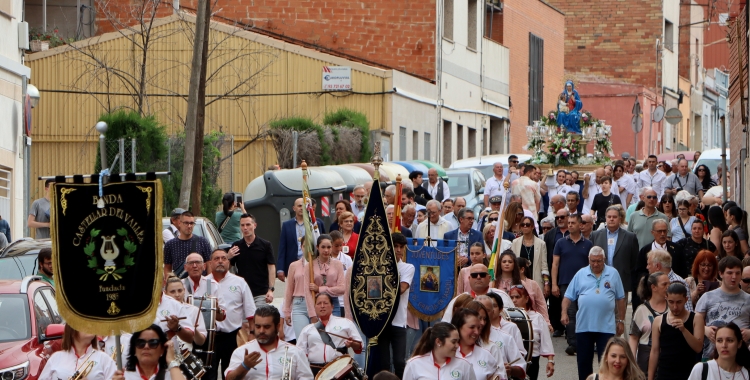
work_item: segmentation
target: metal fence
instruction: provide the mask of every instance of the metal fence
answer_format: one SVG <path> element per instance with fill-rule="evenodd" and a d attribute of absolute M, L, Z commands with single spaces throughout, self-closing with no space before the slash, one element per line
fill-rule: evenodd
<path fill-rule="evenodd" d="M 122 138 L 117 140 L 105 140 L 106 148 L 107 165 L 109 168 L 111 174 L 115 174 L 131 172 L 136 172 L 136 159 L 137 155 L 136 150 L 137 145 L 135 138 L 129 139 Z"/>

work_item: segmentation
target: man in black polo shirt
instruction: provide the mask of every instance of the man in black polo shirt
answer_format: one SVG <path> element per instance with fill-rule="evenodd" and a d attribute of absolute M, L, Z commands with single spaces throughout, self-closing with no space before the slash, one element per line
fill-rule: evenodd
<path fill-rule="evenodd" d="M 237 275 L 245 279 L 252 293 L 257 307 L 272 303 L 276 273 L 275 260 L 270 242 L 259 237 L 254 233 L 257 226 L 254 216 L 247 214 L 242 214 L 240 221 L 240 228 L 244 238 L 233 243 L 228 255 L 231 264 L 237 266 Z"/>

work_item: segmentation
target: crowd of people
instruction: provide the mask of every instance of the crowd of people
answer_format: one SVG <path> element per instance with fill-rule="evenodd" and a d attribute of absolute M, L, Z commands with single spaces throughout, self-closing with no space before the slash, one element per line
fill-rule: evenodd
<path fill-rule="evenodd" d="M 423 172 L 414 171 L 403 184 L 401 202 L 396 202 L 394 185 L 383 189 L 389 226 L 393 224 L 394 208 L 401 205 L 401 231 L 391 234 L 398 265 L 400 300 L 391 323 L 371 350 L 378 350 L 377 379 L 532 379 L 555 375 L 555 354 L 576 355 L 578 379 L 748 379 L 750 357 L 745 338 L 750 339 L 750 258 L 746 212 L 732 201 L 722 202 L 722 190 L 703 164 L 690 171 L 687 159 L 660 163 L 651 155 L 637 171 L 634 159 L 619 160 L 587 173 L 561 171 L 545 173 L 511 155 L 508 168 L 497 162 L 485 186 L 484 207 L 478 214 L 462 197 L 451 198 L 449 184 L 431 168 L 423 185 Z M 215 221 L 225 239 L 235 239 L 230 250 L 212 250 L 205 239 L 192 233 L 196 218 L 188 211 L 175 209 L 165 235 L 165 292 L 153 327 L 123 338 L 125 371 L 114 371 L 106 353 L 97 365 L 103 379 L 184 377 L 175 367 L 169 347 L 176 344 L 206 345 L 206 326 L 195 322 L 198 310 L 184 300 L 187 295 L 217 297 L 219 309 L 215 351 L 207 379 L 274 379 L 291 370 L 291 379 L 312 379 L 323 367 L 349 353 L 364 368 L 368 341 L 351 316 L 348 279 L 372 182 L 355 186 L 350 201 L 336 201 L 333 224 L 317 226 L 322 233 L 313 243 L 314 252 L 305 252 L 304 201 L 294 201 L 294 217 L 282 224 L 278 250 L 254 232 L 258 222 L 228 193 Z M 407 309 L 416 268 L 404 260 L 408 237 L 424 238 L 456 240 L 456 295 L 437 322 L 422 321 Z M 71 330 L 58 360 L 79 360 L 95 343 L 89 335 Z M 42 379 L 67 378 L 78 362 L 59 366 L 57 373 L 42 373 Z M 280 308 L 273 307 L 276 280 L 287 284 Z M 568 343 L 564 353 L 556 353 L 552 341 L 558 337 Z M 632 323 L 625 325 L 628 303 L 632 306 Z M 592 365 L 595 354 L 600 364 L 596 374 Z M 109 355 L 113 337 L 103 344 Z M 497 240 L 497 256 L 491 255 Z"/>

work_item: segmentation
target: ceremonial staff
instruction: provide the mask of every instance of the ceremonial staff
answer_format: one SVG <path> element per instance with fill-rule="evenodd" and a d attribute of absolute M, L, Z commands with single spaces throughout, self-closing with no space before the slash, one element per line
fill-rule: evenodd
<path fill-rule="evenodd" d="M 304 159 L 301 164 L 301 167 L 303 179 L 303 207 L 305 208 L 303 211 L 303 220 L 305 231 L 305 236 L 303 248 L 303 253 L 308 262 L 310 284 L 314 284 L 314 274 L 312 253 L 315 245 L 314 241 L 317 240 L 317 236 L 319 236 L 318 227 L 315 219 L 307 181 L 308 175 L 308 167 Z M 314 291 L 310 290 L 313 300 L 316 295 Z"/>
<path fill-rule="evenodd" d="M 398 174 L 396 180 L 396 189 L 395 198 L 394 213 L 393 224 L 391 227 L 392 232 L 400 232 L 402 200 L 402 178 L 400 174 Z"/>
<path fill-rule="evenodd" d="M 508 211 L 505 210 L 506 200 L 508 197 L 509 186 L 509 182 L 506 180 L 503 184 L 506 191 L 502 197 L 502 200 L 500 209 L 500 213 L 498 217 L 498 224 L 495 231 L 494 243 L 493 244 L 490 261 L 490 265 L 488 269 L 489 274 L 492 280 L 496 279 L 495 278 L 495 271 L 497 256 L 498 252 L 500 248 L 502 238 L 502 234 L 504 230 L 503 226 L 504 218 L 502 213 Z"/>

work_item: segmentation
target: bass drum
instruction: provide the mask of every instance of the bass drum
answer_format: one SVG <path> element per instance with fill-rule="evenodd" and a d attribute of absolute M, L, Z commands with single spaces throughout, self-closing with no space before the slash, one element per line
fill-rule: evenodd
<path fill-rule="evenodd" d="M 344 355 L 339 357 L 325 365 L 318 373 L 315 377 L 315 380 L 367 380 L 367 377 L 353 358 L 348 355 Z"/>
<path fill-rule="evenodd" d="M 525 359 L 527 363 L 531 363 L 534 340 L 534 335 L 532 323 L 524 309 L 518 308 L 504 308 L 508 320 L 516 324 L 520 331 L 523 341 L 523 345 L 527 352 Z"/>

